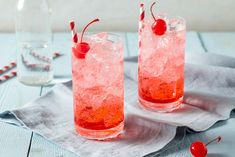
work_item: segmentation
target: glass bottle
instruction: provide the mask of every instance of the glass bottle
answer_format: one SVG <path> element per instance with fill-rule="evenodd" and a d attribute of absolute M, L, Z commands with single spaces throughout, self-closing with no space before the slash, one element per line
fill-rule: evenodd
<path fill-rule="evenodd" d="M 18 0 L 16 12 L 16 27 L 17 49 L 17 74 L 19 81 L 25 84 L 30 85 L 44 85 L 48 83 L 53 80 L 52 61 L 52 36 L 50 16 L 50 10 L 48 5 L 47 0 Z"/>

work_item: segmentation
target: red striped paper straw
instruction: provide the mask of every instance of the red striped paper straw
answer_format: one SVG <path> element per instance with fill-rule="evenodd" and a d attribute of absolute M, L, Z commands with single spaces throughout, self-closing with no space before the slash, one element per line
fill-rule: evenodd
<path fill-rule="evenodd" d="M 70 22 L 70 26 L 72 37 L 73 37 L 76 32 L 75 29 L 75 23 L 72 19 Z"/>
<path fill-rule="evenodd" d="M 16 61 L 13 61 L 11 62 L 7 65 L 6 65 L 0 69 L 0 75 L 10 70 L 15 67 L 16 67 Z M 53 59 L 58 57 L 62 55 L 60 54 L 62 53 L 56 52 L 54 53 L 53 54 Z M 38 57 L 41 58 L 45 58 L 46 61 L 47 60 L 49 59 L 46 59 L 46 57 L 40 56 Z M 35 65 L 29 65 L 33 67 Z"/>
<path fill-rule="evenodd" d="M 49 71 L 51 66 L 49 64 L 47 65 L 39 64 L 31 63 L 25 59 L 23 55 L 21 55 L 22 60 L 25 66 L 31 70 L 40 70 Z M 34 54 L 30 54 L 32 55 L 40 60 L 42 60 L 46 62 L 48 62 L 46 61 L 50 62 L 50 59 L 44 56 L 36 54 L 37 53 L 32 53 Z M 57 58 L 58 57 L 62 55 L 58 52 L 55 52 L 53 55 L 53 59 Z"/>
<path fill-rule="evenodd" d="M 145 16 L 144 3 L 141 3 L 140 6 L 140 10 L 139 25 L 139 48 L 141 45 L 141 34 L 142 30 L 144 27 L 144 20 Z"/>
<path fill-rule="evenodd" d="M 70 21 L 70 28 L 72 36 L 73 42 L 76 43 L 78 42 L 78 38 L 77 33 L 75 30 L 75 23 L 72 19 L 72 21 Z"/>
<path fill-rule="evenodd" d="M 78 42 L 78 37 L 76 32 L 73 37 L 73 42 L 76 43 Z"/>
<path fill-rule="evenodd" d="M 50 63 L 51 59 L 46 56 L 38 54 L 39 53 L 33 52 L 28 53 L 33 56 L 42 61 Z M 59 52 L 55 52 L 54 54 L 53 52 L 53 58 L 57 57 L 61 55 Z"/>
<path fill-rule="evenodd" d="M 10 70 L 16 66 L 16 61 L 13 61 L 11 62 L 7 65 L 6 65 L 0 69 L 0 75 Z M 56 52 L 54 53 L 53 54 L 53 59 L 62 55 L 60 54 L 62 53 Z M 44 58 L 43 56 L 42 58 Z"/>
<path fill-rule="evenodd" d="M 16 66 L 16 62 L 14 61 L 11 62 L 7 65 L 0 69 L 0 74 L 5 73 L 7 71 L 8 71 Z"/>
<path fill-rule="evenodd" d="M 16 71 L 12 71 L 14 72 L 10 72 L 9 74 L 6 74 L 0 77 L 0 83 L 1 83 L 7 80 L 16 76 L 17 74 L 17 72 Z"/>
<path fill-rule="evenodd" d="M 50 64 L 45 65 L 43 64 L 39 64 L 31 63 L 25 59 L 23 55 L 21 55 L 22 60 L 24 64 L 28 69 L 33 70 L 38 70 L 49 71 L 51 66 L 50 65 Z"/>
<path fill-rule="evenodd" d="M 0 83 L 4 82 L 16 76 L 17 74 L 17 72 L 15 71 L 10 72 L 9 74 L 7 74 L 0 76 Z M 38 67 L 37 64 L 30 64 L 26 61 L 28 66 L 32 68 L 45 68 L 43 69 L 48 70 L 49 67 L 50 69 L 50 66 Z M 55 52 L 53 55 L 53 59 L 57 58 L 58 57 L 62 55 L 58 52 Z M 12 62 L 10 63 L 14 63 L 16 62 Z M 16 64 L 12 64 L 15 65 L 16 67 Z"/>

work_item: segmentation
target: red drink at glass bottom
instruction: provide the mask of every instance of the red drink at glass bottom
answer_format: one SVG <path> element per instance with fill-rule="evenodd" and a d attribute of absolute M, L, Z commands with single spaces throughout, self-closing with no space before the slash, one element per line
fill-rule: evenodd
<path fill-rule="evenodd" d="M 138 76 L 138 90 L 139 100 L 141 104 L 144 108 L 160 112 L 170 112 L 180 107 L 183 98 L 184 92 L 184 64 L 185 42 L 185 23 L 183 19 L 179 18 L 171 18 L 168 23 L 168 30 L 162 35 L 157 35 L 153 33 L 151 27 L 153 22 L 152 19 L 149 19 L 144 22 L 144 27 L 140 34 L 141 44 L 139 48 Z"/>
<path fill-rule="evenodd" d="M 118 36 L 105 33 L 98 34 L 92 35 L 86 39 L 90 46 L 90 50 L 86 55 L 84 59 L 79 59 L 74 55 L 78 49 L 76 49 L 76 45 L 73 46 L 73 54 L 72 58 L 73 66 L 73 84 L 74 106 L 74 118 L 75 126 L 76 130 L 80 135 L 89 139 L 94 139 L 103 140 L 116 137 L 118 135 L 122 132 L 124 125 L 124 87 L 123 64 L 123 47 L 121 42 L 118 37 Z"/>

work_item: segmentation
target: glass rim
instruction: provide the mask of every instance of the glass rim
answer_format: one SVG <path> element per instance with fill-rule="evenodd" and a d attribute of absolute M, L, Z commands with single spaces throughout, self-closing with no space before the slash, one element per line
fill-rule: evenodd
<path fill-rule="evenodd" d="M 159 16 L 156 16 L 156 19 L 161 18 L 165 20 L 167 24 L 167 32 L 175 32 L 182 31 L 186 29 L 186 21 L 183 17 L 179 16 L 167 16 L 164 14 L 163 13 L 161 17 L 161 13 Z M 172 20 L 176 20 L 179 22 L 176 25 L 172 26 L 170 25 Z M 144 23 L 149 23 L 147 22 L 151 20 L 150 16 L 148 19 L 147 17 L 145 21 L 144 19 Z M 179 28 L 176 29 L 177 25 Z"/>
<path fill-rule="evenodd" d="M 183 24 L 186 24 L 186 21 L 183 17 L 179 16 L 168 16 L 168 20 L 174 19 L 178 19 L 178 20 L 182 21 Z"/>
<path fill-rule="evenodd" d="M 120 37 L 122 36 L 116 33 L 110 32 L 86 32 L 84 35 L 84 37 L 92 40 L 94 40 L 94 38 L 92 39 L 92 37 L 98 34 L 103 33 L 107 33 L 107 38 L 103 39 L 105 38 L 98 38 L 99 40 L 97 41 L 110 41 L 114 43 L 119 43 L 123 41 L 122 37 Z"/>
<path fill-rule="evenodd" d="M 169 16 L 168 21 L 168 31 L 171 32 L 175 32 L 182 31 L 186 29 L 186 21 L 183 17 L 179 16 Z M 171 27 L 170 24 L 171 19 L 172 20 L 177 20 L 179 23 L 174 26 L 176 27 Z M 177 28 L 178 25 L 179 28 Z M 171 30 L 172 29 L 174 30 Z"/>

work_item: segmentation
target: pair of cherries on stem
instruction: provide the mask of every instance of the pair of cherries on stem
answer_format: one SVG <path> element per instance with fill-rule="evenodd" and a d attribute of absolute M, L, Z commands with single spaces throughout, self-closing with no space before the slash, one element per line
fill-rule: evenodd
<path fill-rule="evenodd" d="M 151 10 L 151 14 L 154 20 L 154 24 L 153 22 L 151 29 L 152 27 L 152 30 L 155 35 L 160 35 L 158 36 L 165 34 L 165 33 L 167 29 L 167 25 L 165 21 L 165 20 L 160 18 L 156 19 L 153 12 L 153 6 L 157 3 L 155 2 L 151 5 L 150 12 Z"/>
<path fill-rule="evenodd" d="M 190 150 L 191 154 L 195 157 L 206 157 L 208 151 L 206 146 L 207 146 L 212 143 L 216 141 L 219 142 L 220 142 L 222 138 L 221 137 L 221 136 L 218 137 L 212 140 L 206 144 L 200 141 L 196 141 L 191 144 L 190 146 Z"/>
<path fill-rule="evenodd" d="M 81 35 L 81 39 L 79 43 L 78 42 L 78 38 L 77 33 L 74 33 L 73 40 L 73 41 L 76 45 L 75 46 L 75 50 L 73 51 L 75 56 L 80 59 L 84 59 L 87 53 L 90 49 L 90 45 L 86 42 L 83 42 L 83 37 L 86 30 L 91 24 L 99 21 L 98 17 L 97 19 L 95 19 L 88 23 L 83 30 Z M 74 28 L 74 23 L 70 23 L 70 26 L 73 31 Z"/>

